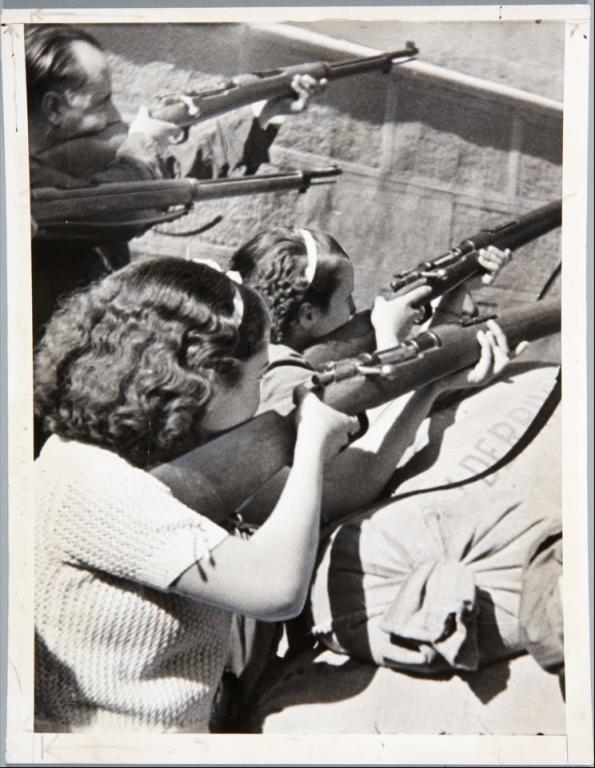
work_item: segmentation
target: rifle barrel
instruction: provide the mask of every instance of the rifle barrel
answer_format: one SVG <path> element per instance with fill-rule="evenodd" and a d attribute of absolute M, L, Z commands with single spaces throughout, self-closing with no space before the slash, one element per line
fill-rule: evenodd
<path fill-rule="evenodd" d="M 188 505 L 218 522 L 226 518 L 267 481 L 292 460 L 295 432 L 293 416 L 283 417 L 273 411 L 269 411 L 181 457 L 153 469 L 152 473 L 170 487 L 175 496 Z M 474 364 L 479 358 L 479 346 L 476 336 L 478 326 L 443 325 L 432 329 L 433 338 L 428 340 L 428 353 L 400 365 L 394 378 L 383 380 L 380 376 L 367 377 L 360 375 L 334 383 L 322 390 L 322 400 L 344 413 L 355 414 L 384 403 L 453 372 Z M 499 322 L 512 347 L 522 340 L 531 340 L 557 333 L 560 328 L 560 301 L 552 298 L 502 313 Z M 234 467 L 234 474 L 230 477 L 230 467 Z"/>
<path fill-rule="evenodd" d="M 329 74 L 326 76 L 330 79 L 337 79 L 367 72 L 376 71 L 390 70 L 394 62 L 401 59 L 411 59 L 419 53 L 418 48 L 412 43 L 408 43 L 407 48 L 388 52 L 382 53 L 368 57 L 351 59 L 346 61 L 334 63 L 329 65 Z"/>
<path fill-rule="evenodd" d="M 393 378 L 385 379 L 379 376 L 367 377 L 361 374 L 332 384 L 323 393 L 324 401 L 341 411 L 354 415 L 362 411 L 379 406 L 394 398 L 462 369 L 473 365 L 479 360 L 480 348 L 476 338 L 477 330 L 486 326 L 477 324 L 462 326 L 458 324 L 445 324 L 420 333 L 417 338 L 422 347 L 427 347 L 430 351 L 399 365 Z M 496 320 L 506 335 L 511 349 L 523 340 L 531 341 L 560 332 L 561 322 L 560 299 L 552 298 L 505 311 Z"/>
<path fill-rule="evenodd" d="M 333 80 L 374 71 L 389 71 L 395 63 L 403 63 L 398 61 L 411 59 L 420 51 L 409 41 L 406 48 L 362 58 L 333 63 L 322 61 L 299 64 L 271 70 L 241 74 L 223 83 L 218 87 L 186 94 L 184 99 L 176 98 L 179 94 L 171 94 L 161 97 L 164 102 L 151 109 L 151 116 L 174 123 L 182 128 L 186 128 L 199 121 L 216 117 L 229 111 L 263 100 L 286 96 L 296 96 L 291 84 L 294 75 L 309 75 L 317 79 Z M 193 103 L 195 110 L 189 110 L 188 101 Z"/>
<path fill-rule="evenodd" d="M 486 228 L 462 243 L 475 250 L 493 245 L 501 248 L 507 248 L 514 250 L 551 231 L 561 226 L 562 220 L 562 201 L 558 200 L 545 205 L 501 226 L 492 229 Z"/>
<path fill-rule="evenodd" d="M 146 211 L 182 205 L 187 206 L 196 201 L 295 189 L 303 192 L 312 184 L 330 182 L 342 172 L 335 166 L 319 169 L 247 176 L 200 181 L 192 178 L 110 183 L 72 189 L 38 188 L 31 191 L 32 216 L 38 225 L 94 220 L 99 216 L 136 211 Z"/>

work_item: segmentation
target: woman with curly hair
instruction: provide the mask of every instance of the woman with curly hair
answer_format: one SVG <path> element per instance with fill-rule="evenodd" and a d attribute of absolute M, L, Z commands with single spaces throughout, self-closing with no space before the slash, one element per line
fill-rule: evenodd
<path fill-rule="evenodd" d="M 155 259 L 129 265 L 68 299 L 50 321 L 36 356 L 36 409 L 51 433 L 36 464 L 36 616 L 36 729 L 41 730 L 121 729 L 207 732 L 215 692 L 222 674 L 229 642 L 231 611 L 271 621 L 297 614 L 303 604 L 316 553 L 323 464 L 344 445 L 355 422 L 308 395 L 298 410 L 294 463 L 284 491 L 267 522 L 249 539 L 229 535 L 223 528 L 179 502 L 149 470 L 205 443 L 209 438 L 251 417 L 258 406 L 260 376 L 268 361 L 268 317 L 258 294 L 206 266 L 178 259 Z"/>
<path fill-rule="evenodd" d="M 347 323 L 354 314 L 354 270 L 346 252 L 332 236 L 317 230 L 279 227 L 261 232 L 240 247 L 231 258 L 230 269 L 238 272 L 245 284 L 254 288 L 265 298 L 271 313 L 271 361 L 263 378 L 260 410 L 275 409 L 284 414 L 290 410 L 294 388 L 311 376 L 313 368 L 302 353 L 310 346 Z M 486 383 L 508 354 L 504 335 L 499 329 L 479 338 L 483 353 L 476 369 L 463 377 L 457 374 L 391 403 L 379 412 L 365 436 L 335 458 L 326 474 L 323 496 L 323 518 L 329 522 L 375 500 L 393 473 L 398 460 L 412 442 L 421 421 L 426 417 L 438 395 L 448 389 Z M 380 295 L 375 301 L 371 316 L 377 348 L 384 349 L 397 345 L 410 334 L 420 310 L 415 306 L 429 296 L 430 290 L 423 280 L 413 284 L 389 301 Z M 480 262 L 487 271 L 483 283 L 491 282 L 510 257 L 510 252 L 491 247 L 481 252 Z M 282 486 L 284 475 L 280 474 L 261 494 L 252 510 L 245 510 L 254 520 L 272 504 Z M 463 293 L 452 292 L 441 299 L 441 309 L 446 310 L 462 302 Z"/>

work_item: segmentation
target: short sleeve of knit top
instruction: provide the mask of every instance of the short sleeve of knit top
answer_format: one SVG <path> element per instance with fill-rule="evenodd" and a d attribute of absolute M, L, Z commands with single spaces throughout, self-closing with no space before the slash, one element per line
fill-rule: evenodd
<path fill-rule="evenodd" d="M 187 568 L 204 557 L 228 535 L 225 530 L 175 499 L 167 487 L 145 471 L 134 467 L 114 453 L 95 446 L 64 440 L 52 435 L 35 464 L 37 525 L 48 550 L 60 550 L 60 559 L 71 565 L 101 571 L 163 590 L 168 588 Z"/>

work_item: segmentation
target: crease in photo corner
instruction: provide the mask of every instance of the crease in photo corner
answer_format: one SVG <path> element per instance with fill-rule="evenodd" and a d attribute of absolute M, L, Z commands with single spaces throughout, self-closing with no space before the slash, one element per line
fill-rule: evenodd
<path fill-rule="evenodd" d="M 40 754 L 35 749 L 32 755 L 37 760 L 45 762 L 54 759 L 62 762 L 67 754 L 81 755 L 80 748 L 84 746 L 84 738 L 81 743 L 81 737 L 64 737 L 52 735 L 41 735 L 40 742 Z M 408 738 L 399 737 L 381 736 L 382 746 L 376 746 L 376 751 L 372 750 L 375 757 L 380 761 L 389 761 L 397 753 L 392 750 L 397 750 L 415 760 L 416 748 Z M 532 759 L 531 763 L 536 757 L 550 763 L 555 756 L 561 756 L 560 743 L 553 738 L 541 737 L 537 739 L 525 739 L 524 745 Z M 502 746 L 496 738 L 491 746 L 488 739 L 485 745 L 486 756 L 497 761 L 507 762 L 524 752 L 522 747 L 520 752 L 510 741 Z M 108 748 L 100 744 L 93 744 L 91 739 L 86 748 L 91 755 L 102 755 L 111 762 L 116 749 L 120 749 L 136 763 L 138 758 L 132 755 L 138 750 L 134 744 L 124 743 L 118 746 L 117 740 Z M 204 737 L 179 737 L 187 742 L 188 755 L 200 745 L 213 760 L 218 760 L 218 752 L 209 746 L 219 741 L 219 737 L 210 736 L 205 739 Z M 303 741 L 298 737 L 282 737 L 278 739 L 268 736 L 260 738 L 271 739 L 271 746 L 266 750 L 275 749 L 286 750 Z M 327 755 L 326 760 L 330 760 L 333 754 L 338 754 L 336 747 L 335 739 L 326 740 L 322 738 L 313 740 L 309 748 L 318 745 L 322 747 L 322 752 Z M 246 755 L 251 751 L 247 740 L 245 748 L 242 744 L 243 737 L 224 737 L 226 740 L 230 738 L 237 743 L 228 750 L 222 750 L 227 756 L 226 762 L 234 762 L 233 753 L 238 747 L 246 749 Z M 178 739 L 174 736 L 169 743 L 171 747 L 166 746 L 165 751 L 158 754 L 178 754 L 175 744 Z M 426 741 L 435 741 L 436 754 L 444 754 L 444 740 L 427 738 Z M 566 209 L 573 212 L 573 219 L 578 222 L 579 228 L 582 227 L 580 214 L 575 206 Z M 340 737 L 350 743 L 347 752 L 359 746 L 357 738 L 354 742 L 348 735 Z M 584 192 L 569 192 L 566 200 L 584 197 Z M 570 755 L 568 743 L 564 738 L 565 744 L 563 751 L 566 757 L 566 762 L 570 761 Z M 463 755 L 475 737 L 470 737 L 462 747 Z M 575 282 L 570 274 L 566 271 L 565 278 L 570 283 Z M 143 755 L 143 760 L 151 757 L 151 747 Z M 57 744 L 59 748 L 62 742 L 62 751 L 53 749 Z M 537 742 L 530 745 L 529 741 Z M 522 737 L 518 743 L 523 743 Z M 572 245 L 568 245 L 569 252 Z M 505 737 L 502 741 L 508 742 Z M 518 737 L 509 737 L 513 739 Z"/>

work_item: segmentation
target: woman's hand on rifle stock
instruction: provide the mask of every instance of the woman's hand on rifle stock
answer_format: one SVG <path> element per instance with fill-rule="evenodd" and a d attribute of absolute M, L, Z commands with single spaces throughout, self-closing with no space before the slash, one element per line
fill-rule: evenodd
<path fill-rule="evenodd" d="M 327 461 L 337 455 L 349 442 L 351 436 L 357 433 L 360 426 L 357 418 L 339 412 L 324 403 L 313 393 L 308 393 L 300 400 L 296 414 L 297 436 L 296 451 L 301 449 L 311 452 L 320 451 L 320 457 L 323 461 Z"/>
<path fill-rule="evenodd" d="M 472 387 L 482 387 L 487 385 L 502 373 L 511 360 L 519 356 L 528 346 L 528 342 L 522 341 L 514 350 L 510 350 L 506 336 L 498 324 L 492 320 L 487 320 L 487 331 L 479 330 L 477 336 L 481 351 L 479 360 L 473 368 L 460 371 L 445 377 L 437 383 L 441 390 L 462 389 Z"/>
<path fill-rule="evenodd" d="M 406 339 L 412 331 L 415 322 L 419 317 L 419 307 L 430 294 L 432 290 L 424 278 L 420 279 L 403 288 L 388 299 L 381 295 L 376 298 L 371 315 L 371 320 L 375 333 L 377 349 L 386 349 L 397 345 Z"/>
<path fill-rule="evenodd" d="M 511 261 L 512 257 L 510 249 L 502 250 L 494 246 L 489 246 L 488 248 L 479 250 L 478 255 L 478 262 L 486 271 L 481 278 L 482 285 L 489 285 L 494 282 L 502 269 Z"/>

